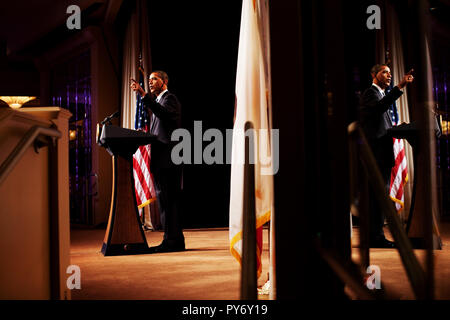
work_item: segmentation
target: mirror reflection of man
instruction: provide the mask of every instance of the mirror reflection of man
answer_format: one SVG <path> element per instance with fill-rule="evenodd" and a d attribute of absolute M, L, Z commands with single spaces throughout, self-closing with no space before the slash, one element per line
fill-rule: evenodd
<path fill-rule="evenodd" d="M 154 177 L 155 189 L 162 223 L 164 230 L 164 238 L 161 244 L 150 248 L 150 251 L 156 253 L 162 252 L 185 251 L 185 244 L 180 215 L 181 181 L 182 174 L 181 167 L 174 164 L 171 159 L 171 152 L 173 145 L 171 138 L 172 132 L 176 129 L 181 127 L 181 106 L 178 100 L 174 94 L 168 91 L 168 75 L 163 71 L 153 71 L 148 79 L 150 93 L 146 93 L 140 85 L 135 80 L 131 79 L 131 89 L 141 95 L 143 105 L 151 111 L 150 124 L 149 132 L 156 136 L 156 141 L 151 144 L 151 156 L 150 169 Z"/>
<path fill-rule="evenodd" d="M 360 123 L 373 153 L 386 186 L 386 191 L 388 194 L 391 170 L 395 163 L 393 148 L 393 139 L 387 135 L 387 130 L 392 127 L 391 118 L 389 114 L 389 108 L 403 93 L 403 88 L 414 80 L 412 73 L 413 69 L 405 75 L 399 83 L 388 92 L 385 91 L 390 85 L 392 78 L 391 72 L 389 66 L 385 64 L 377 64 L 371 68 L 372 84 L 361 96 L 360 107 Z M 394 248 L 395 244 L 385 238 L 383 227 L 385 217 L 376 199 L 373 189 L 370 188 L 369 216 L 370 224 L 370 247 L 379 248 Z"/>

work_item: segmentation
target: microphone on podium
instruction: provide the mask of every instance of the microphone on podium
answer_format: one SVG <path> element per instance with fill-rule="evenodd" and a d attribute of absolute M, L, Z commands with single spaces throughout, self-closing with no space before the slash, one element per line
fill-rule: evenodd
<path fill-rule="evenodd" d="M 101 125 L 103 125 L 108 122 L 109 122 L 114 118 L 115 118 L 119 117 L 120 113 L 120 111 L 117 111 L 115 112 L 109 116 L 106 117 L 101 123 Z"/>

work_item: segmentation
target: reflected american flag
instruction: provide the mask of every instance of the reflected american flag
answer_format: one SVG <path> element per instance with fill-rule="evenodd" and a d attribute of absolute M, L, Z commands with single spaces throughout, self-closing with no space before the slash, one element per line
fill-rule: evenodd
<path fill-rule="evenodd" d="M 404 186 L 408 180 L 407 160 L 405 154 L 405 150 L 404 143 L 403 139 L 399 139 L 393 138 L 393 150 L 394 154 L 395 164 L 391 171 L 389 194 L 390 198 L 395 202 L 396 209 L 399 211 L 403 209 L 404 205 Z M 395 101 L 390 107 L 388 111 L 391 118 L 392 124 L 394 126 L 398 125 L 399 117 Z M 392 85 L 393 81 L 391 81 L 391 89 Z"/>

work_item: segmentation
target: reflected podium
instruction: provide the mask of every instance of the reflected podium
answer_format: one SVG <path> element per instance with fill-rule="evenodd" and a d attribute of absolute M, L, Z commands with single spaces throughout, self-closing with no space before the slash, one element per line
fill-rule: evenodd
<path fill-rule="evenodd" d="M 412 148 L 413 153 L 414 173 L 414 177 L 410 210 L 406 225 L 406 232 L 414 249 L 424 249 L 425 247 L 424 233 L 423 229 L 424 209 L 423 199 L 419 196 L 418 201 L 416 195 L 422 193 L 423 183 L 420 179 L 425 169 L 420 149 L 419 136 L 419 130 L 416 123 L 412 122 L 413 123 L 405 123 L 388 129 L 388 136 L 399 139 L 404 139 L 408 141 Z M 442 249 L 442 244 L 437 223 L 433 213 L 431 213 L 433 216 L 433 249 Z M 435 131 L 436 137 L 440 135 L 440 130 L 436 127 Z"/>

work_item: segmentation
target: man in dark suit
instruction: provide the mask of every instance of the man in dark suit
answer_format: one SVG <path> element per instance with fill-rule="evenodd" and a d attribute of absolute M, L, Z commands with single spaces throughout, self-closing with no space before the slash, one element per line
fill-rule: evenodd
<path fill-rule="evenodd" d="M 131 79 L 131 88 L 143 97 L 142 101 L 145 107 L 149 109 L 150 118 L 150 128 L 149 132 L 156 136 L 156 141 L 151 144 L 151 158 L 150 169 L 154 178 L 156 195 L 160 212 L 161 222 L 164 228 L 164 237 L 163 241 L 160 245 L 149 248 L 154 253 L 165 252 L 181 251 L 185 250 L 185 243 L 182 229 L 180 213 L 181 184 L 182 176 L 181 166 L 173 164 L 171 157 L 171 153 L 173 145 L 171 138 L 172 132 L 176 129 L 181 127 L 181 106 L 178 100 L 174 94 L 168 91 L 168 75 L 163 71 L 154 71 L 149 78 L 149 83 L 150 93 L 146 93 L 140 85 L 135 80 Z"/>
<path fill-rule="evenodd" d="M 387 193 L 389 188 L 391 170 L 394 165 L 393 142 L 392 137 L 387 136 L 387 130 L 392 127 L 391 117 L 388 112 L 389 108 L 403 93 L 402 89 L 415 78 L 408 72 L 397 86 L 393 87 L 391 91 L 387 92 L 384 90 L 390 86 L 392 76 L 389 67 L 385 64 L 378 64 L 371 68 L 371 74 L 373 81 L 372 86 L 365 90 L 361 98 L 360 109 L 360 123 L 373 153 L 385 183 Z M 385 238 L 383 230 L 384 220 L 384 215 L 379 206 L 371 189 L 371 194 L 369 203 L 370 227 L 370 247 L 392 248 L 395 246 L 393 242 L 389 241 Z"/>

